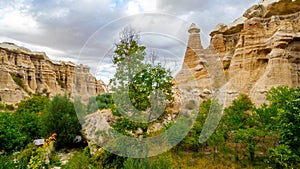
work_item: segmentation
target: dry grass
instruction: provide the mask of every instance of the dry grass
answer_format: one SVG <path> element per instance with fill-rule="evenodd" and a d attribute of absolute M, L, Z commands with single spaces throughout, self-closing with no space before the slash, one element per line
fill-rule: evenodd
<path fill-rule="evenodd" d="M 173 157 L 173 166 L 175 169 L 179 168 L 184 169 L 237 169 L 242 168 L 231 163 L 224 161 L 211 160 L 204 157 L 202 157 L 198 155 L 196 155 L 192 152 L 182 152 L 182 156 L 180 157 L 176 154 L 174 152 Z"/>

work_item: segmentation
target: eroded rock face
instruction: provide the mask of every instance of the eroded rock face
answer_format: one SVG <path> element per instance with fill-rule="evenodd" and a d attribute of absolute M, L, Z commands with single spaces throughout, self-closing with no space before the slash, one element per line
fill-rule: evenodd
<path fill-rule="evenodd" d="M 223 88 L 226 92 L 226 104 L 229 105 L 240 93 L 244 93 L 248 94 L 256 105 L 266 102 L 265 93 L 273 86 L 285 85 L 291 87 L 296 87 L 300 85 L 300 7 L 300 1 L 284 0 L 263 0 L 259 4 L 252 7 L 245 12 L 243 16 L 232 23 L 228 25 L 220 24 L 211 32 L 211 44 L 210 48 L 214 48 L 223 63 L 225 76 L 227 82 Z M 200 67 L 204 65 L 194 58 L 188 48 L 185 56 L 184 65 L 192 65 L 189 61 L 194 63 L 193 67 Z M 194 72 L 199 79 L 200 88 L 205 88 L 208 80 Z M 205 52 L 206 48 L 202 53 L 195 52 L 198 57 L 203 58 L 208 62 L 209 57 Z M 209 70 L 206 66 L 202 71 Z M 186 73 L 186 71 L 182 71 L 179 75 Z"/>
<path fill-rule="evenodd" d="M 3 102 L 10 104 L 14 104 L 20 101 L 26 97 L 30 97 L 30 95 L 37 92 L 47 94 L 51 97 L 57 94 L 61 94 L 68 93 L 72 98 L 80 95 L 83 101 L 87 101 L 88 97 L 91 96 L 107 92 L 106 86 L 103 82 L 98 80 L 90 74 L 89 67 L 81 65 L 76 65 L 70 62 L 55 62 L 50 60 L 44 53 L 36 52 L 32 52 L 29 50 L 15 45 L 11 43 L 1 43 L 0 46 L 0 96 Z M 17 84 L 16 79 L 21 81 L 23 85 Z"/>
<path fill-rule="evenodd" d="M 221 42 L 225 45 L 221 47 L 227 49 L 226 54 L 220 49 L 221 57 L 232 58 L 229 71 L 229 80 L 227 84 L 227 90 L 234 90 L 238 92 L 232 94 L 228 94 L 229 99 L 227 100 L 228 104 L 240 93 L 246 93 L 251 97 L 252 101 L 258 105 L 266 102 L 265 93 L 273 86 L 285 85 L 291 87 L 296 87 L 300 85 L 299 80 L 299 56 L 297 44 L 299 44 L 300 28 L 300 6 L 299 1 L 293 2 L 289 0 L 282 0 L 278 1 L 264 1 L 260 4 L 253 7 L 246 11 L 244 15 L 247 19 L 243 24 L 241 30 L 231 34 L 224 35 L 224 33 L 220 33 L 217 35 L 225 37 L 223 41 L 219 40 L 211 41 L 218 51 Z M 226 42 L 231 39 L 237 39 L 234 43 L 230 42 Z M 215 35 L 211 39 L 216 39 Z M 231 54 L 229 57 L 225 55 Z"/>
<path fill-rule="evenodd" d="M 187 101 L 192 100 L 196 101 L 197 104 L 210 97 L 217 92 L 225 81 L 223 73 L 223 67 L 219 55 L 216 51 L 213 46 L 209 46 L 207 49 L 203 49 L 200 38 L 200 29 L 193 23 L 188 30 L 189 34 L 189 39 L 188 44 L 184 58 L 184 63 L 183 63 L 181 71 L 175 76 L 174 81 L 175 84 L 181 92 L 186 93 L 183 95 L 188 97 L 182 99 Z M 222 25 L 218 25 L 220 29 L 226 29 L 226 26 Z M 223 48 L 224 44 L 220 44 L 220 50 L 226 50 Z"/>

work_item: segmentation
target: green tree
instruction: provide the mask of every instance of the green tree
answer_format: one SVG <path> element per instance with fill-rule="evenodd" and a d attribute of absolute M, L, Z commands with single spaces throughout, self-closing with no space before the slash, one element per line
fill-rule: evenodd
<path fill-rule="evenodd" d="M 254 104 L 253 104 L 248 96 L 244 94 L 240 94 L 237 99 L 233 100 L 232 105 L 224 109 L 224 113 L 223 120 L 224 120 L 226 124 L 227 130 L 233 130 L 244 129 L 250 126 L 250 127 L 254 125 L 252 119 L 251 120 L 252 109 L 254 108 Z"/>
<path fill-rule="evenodd" d="M 122 115 L 125 117 L 131 117 L 131 120 L 144 123 L 149 122 L 165 112 L 164 108 L 167 103 L 167 101 L 172 102 L 172 78 L 169 71 L 168 71 L 160 65 L 148 65 L 144 63 L 146 53 L 145 51 L 146 47 L 139 44 L 139 35 L 133 28 L 125 28 L 120 35 L 120 42 L 116 44 L 116 48 L 114 52 L 115 55 L 113 61 L 116 67 L 116 72 L 113 79 L 111 79 L 112 89 L 113 92 L 112 97 L 114 105 L 111 107 L 114 115 Z M 130 120 L 126 120 L 118 119 L 117 124 L 115 127 L 116 130 L 124 130 L 124 128 L 120 128 L 116 126 L 129 126 L 131 128 L 142 128 L 145 132 L 144 124 L 133 123 L 129 125 Z M 126 121 L 126 124 L 120 124 Z M 136 127 L 132 127 L 133 124 Z"/>
<path fill-rule="evenodd" d="M 58 95 L 57 94 L 49 104 L 47 108 L 47 111 L 42 115 L 43 133 L 44 136 L 47 137 L 54 133 L 57 133 L 57 139 L 56 144 L 58 147 L 67 146 L 71 144 L 76 135 L 80 135 L 81 126 L 77 117 L 75 109 L 73 104 L 66 95 L 62 96 Z"/>
<path fill-rule="evenodd" d="M 275 128 L 279 134 L 279 143 L 281 146 L 281 148 L 275 148 L 270 151 L 270 155 L 277 164 L 279 164 L 284 167 L 287 165 L 291 166 L 296 163 L 300 161 L 300 134 L 299 130 L 300 126 L 300 87 L 295 89 L 284 86 L 280 86 L 272 89 L 267 93 L 267 98 L 271 103 L 268 109 L 270 109 L 277 113 L 272 117 L 274 120 L 274 124 L 278 126 Z M 279 156 L 275 154 L 281 154 L 285 156 L 286 160 L 281 164 L 280 159 L 274 159 Z"/>
<path fill-rule="evenodd" d="M 45 112 L 46 109 L 50 100 L 48 97 L 40 95 L 41 94 L 37 94 L 32 97 L 25 100 L 22 100 L 19 104 L 18 102 L 18 107 L 16 111 L 18 113 L 30 113 L 32 112 L 37 113 L 41 113 Z"/>
<path fill-rule="evenodd" d="M 181 142 L 181 146 L 191 149 L 191 147 L 194 151 L 198 151 L 201 145 L 202 144 L 202 148 L 206 148 L 208 144 L 209 146 L 213 148 L 214 155 L 218 148 L 221 148 L 224 143 L 224 133 L 222 128 L 220 127 L 215 128 L 214 126 L 217 126 L 219 121 L 221 117 L 222 108 L 218 101 L 214 99 L 208 99 L 200 104 L 199 106 L 199 110 L 197 118 L 193 125 L 192 129 L 190 131 L 183 141 Z M 208 140 L 203 143 L 201 143 L 200 144 L 199 140 L 201 134 L 201 138 L 205 138 Z M 206 126 L 204 131 L 203 127 L 206 122 Z"/>
<path fill-rule="evenodd" d="M 44 113 L 45 113 L 47 107 L 50 101 L 51 100 L 47 97 L 39 95 L 34 95 L 34 96 L 25 100 L 23 100 L 19 103 L 18 104 L 18 108 L 15 115 L 18 123 L 21 125 L 20 130 L 20 131 L 28 136 L 27 139 L 28 137 L 27 143 L 31 142 L 33 139 L 37 139 L 41 137 L 41 131 L 42 127 L 41 120 L 40 116 Z"/>
<path fill-rule="evenodd" d="M 152 120 L 152 113 L 159 113 L 164 110 L 159 109 L 164 105 L 160 105 L 166 100 L 173 101 L 173 97 L 172 88 L 173 84 L 172 81 L 172 77 L 168 71 L 159 64 L 155 66 L 151 65 L 147 65 L 143 70 L 136 74 L 130 83 L 129 88 L 129 97 L 134 107 L 135 107 L 139 110 L 144 111 L 151 107 L 152 111 L 149 111 L 149 116 L 148 121 Z M 150 100 L 149 98 L 150 95 Z"/>
<path fill-rule="evenodd" d="M 259 141 L 259 139 L 263 134 L 257 126 L 258 126 L 257 117 L 258 117 L 254 112 L 253 110 L 255 109 L 254 104 L 253 104 L 248 96 L 244 94 L 240 94 L 237 99 L 233 100 L 233 102 L 231 106 L 227 107 L 224 111 L 224 115 L 222 119 L 222 123 L 224 124 L 227 135 L 230 140 L 234 140 L 235 146 L 235 157 L 237 161 L 239 160 L 237 144 L 238 143 L 246 144 L 250 157 L 250 161 L 254 161 L 256 147 Z"/>
<path fill-rule="evenodd" d="M 282 144 L 280 146 L 279 144 L 276 148 L 270 149 L 269 156 L 269 160 L 268 162 L 272 164 L 275 164 L 276 168 L 294 168 L 293 166 L 295 165 L 298 160 L 299 162 L 299 156 L 294 153 L 290 148 L 288 145 Z"/>
<path fill-rule="evenodd" d="M 113 103 L 112 96 L 111 94 L 101 94 L 94 97 L 94 96 L 89 98 L 89 102 L 87 106 L 87 109 L 88 113 L 92 113 L 98 110 L 99 108 L 99 110 L 106 109 L 111 107 Z"/>
<path fill-rule="evenodd" d="M 268 99 L 272 102 L 271 107 L 275 106 L 277 109 L 278 114 L 277 119 L 278 124 L 279 126 L 280 138 L 281 142 L 287 145 L 298 155 L 300 155 L 300 134 L 299 130 L 300 126 L 300 86 L 296 89 L 291 88 L 289 89 L 286 87 L 279 87 L 277 88 L 272 88 L 268 94 Z"/>
<path fill-rule="evenodd" d="M 116 44 L 115 43 L 116 48 L 114 52 L 116 54 L 113 58 L 113 62 L 116 66 L 117 67 L 116 72 L 113 79 L 111 79 L 113 86 L 118 86 L 118 88 L 120 88 L 125 89 L 129 84 L 132 79 L 135 75 L 136 73 L 140 72 L 143 68 L 144 65 L 143 62 L 146 52 L 145 51 L 146 47 L 139 44 L 139 39 L 140 37 L 138 33 L 133 29 L 129 27 L 123 29 L 123 30 L 120 34 L 120 42 Z"/>
<path fill-rule="evenodd" d="M 9 113 L 3 112 L 4 113 L 0 113 L 0 148 L 1 150 L 5 150 L 7 152 L 11 152 L 15 150 L 18 150 L 23 147 L 28 139 L 28 136 L 20 131 L 20 127 L 23 127 L 17 122 L 16 118 L 13 113 Z"/>

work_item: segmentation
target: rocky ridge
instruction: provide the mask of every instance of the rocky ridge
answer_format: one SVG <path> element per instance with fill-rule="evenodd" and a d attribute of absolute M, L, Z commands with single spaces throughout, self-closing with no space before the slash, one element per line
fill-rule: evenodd
<path fill-rule="evenodd" d="M 199 91 L 200 96 L 205 90 L 213 90 L 214 87 L 208 85 L 211 78 L 211 71 L 220 69 L 212 69 L 211 63 L 212 57 L 206 54 L 207 50 L 214 50 L 219 55 L 217 59 L 221 59 L 226 80 L 225 84 L 222 88 L 226 93 L 226 104 L 229 105 L 240 93 L 244 93 L 248 94 L 256 105 L 259 105 L 266 102 L 265 93 L 273 86 L 285 85 L 291 87 L 296 87 L 300 85 L 300 1 L 296 0 L 263 0 L 257 5 L 255 5 L 246 11 L 243 16 L 228 25 L 220 24 L 211 32 L 211 43 L 209 49 L 198 49 L 192 46 L 189 41 L 184 61 L 183 69 L 177 76 L 179 83 L 184 79 L 188 80 L 187 76 L 181 76 L 187 73 L 185 65 L 189 65 L 187 70 L 193 73 L 193 79 L 199 82 L 196 87 Z M 190 40 L 196 38 L 191 38 L 191 36 L 200 36 L 190 33 Z M 194 42 L 195 45 L 200 42 Z"/>
<path fill-rule="evenodd" d="M 67 93 L 72 98 L 80 95 L 83 101 L 87 101 L 88 97 L 94 95 L 107 92 L 106 86 L 103 82 L 98 80 L 90 74 L 90 68 L 83 65 L 76 65 L 71 62 L 56 62 L 51 60 L 42 52 L 33 52 L 28 49 L 18 46 L 12 43 L 5 42 L 0 44 L 0 96 L 3 102 L 9 104 L 14 104 L 33 94 L 38 92 L 40 93 L 47 94 L 51 97 L 57 94 L 62 94 Z"/>

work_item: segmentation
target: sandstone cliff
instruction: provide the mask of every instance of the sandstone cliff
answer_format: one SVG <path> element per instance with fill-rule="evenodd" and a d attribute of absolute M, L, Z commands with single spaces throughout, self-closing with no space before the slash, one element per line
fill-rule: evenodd
<path fill-rule="evenodd" d="M 263 0 L 257 5 L 255 5 L 246 11 L 241 18 L 228 25 L 220 24 L 211 32 L 211 46 L 207 49 L 201 49 L 190 44 L 192 40 L 194 45 L 201 42 L 194 42 L 201 39 L 191 38 L 191 36 L 200 36 L 194 32 L 190 32 L 190 37 L 184 61 L 183 70 L 177 75 L 177 79 L 184 79 L 182 75 L 187 72 L 186 67 L 194 74 L 193 78 L 199 82 L 197 87 L 200 91 L 200 96 L 205 88 L 210 90 L 214 88 L 207 86 L 213 83 L 208 83 L 211 78 L 209 71 L 211 64 L 212 57 L 204 53 L 210 49 L 214 49 L 223 63 L 224 75 L 226 82 L 223 87 L 226 93 L 226 104 L 228 104 L 241 93 L 246 93 L 251 97 L 252 101 L 258 105 L 265 102 L 265 93 L 273 86 L 285 85 L 291 87 L 296 87 L 300 85 L 300 0 Z M 210 63 L 205 67 L 205 62 Z"/>
<path fill-rule="evenodd" d="M 55 62 L 50 60 L 45 53 L 39 52 L 34 52 L 11 43 L 0 43 L 0 96 L 3 102 L 10 104 L 15 104 L 26 97 L 30 97 L 30 95 L 37 92 L 47 94 L 51 96 L 67 93 L 72 97 L 81 96 L 85 102 L 89 96 L 95 95 L 106 92 L 106 85 L 101 81 L 99 81 L 91 75 L 89 67 L 81 65 L 78 66 L 71 62 Z"/>

